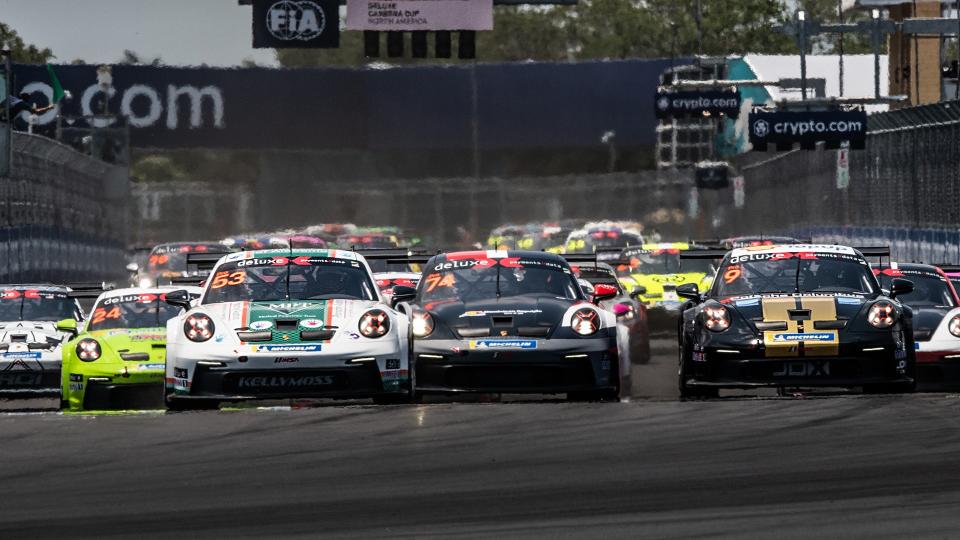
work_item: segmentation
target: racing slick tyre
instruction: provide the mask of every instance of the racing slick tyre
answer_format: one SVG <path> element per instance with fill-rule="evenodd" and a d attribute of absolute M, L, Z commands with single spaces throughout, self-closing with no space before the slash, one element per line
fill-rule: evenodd
<path fill-rule="evenodd" d="M 379 405 L 393 405 L 410 403 L 411 399 L 409 395 L 401 395 L 390 394 L 388 395 L 379 395 L 372 398 L 374 404 Z"/>
<path fill-rule="evenodd" d="M 169 395 L 164 392 L 164 405 L 168 411 L 180 412 L 198 410 L 215 410 L 219 408 L 219 402 L 215 401 L 199 400 L 192 400 L 178 399 Z"/>
<path fill-rule="evenodd" d="M 67 410 L 69 407 L 69 401 L 61 398 L 60 400 L 59 409 L 60 411 Z"/>
<path fill-rule="evenodd" d="M 917 379 L 916 356 L 913 336 L 912 327 L 908 327 L 904 333 L 905 348 L 907 352 L 907 358 L 906 375 L 911 378 L 911 382 L 873 385 L 865 385 L 863 388 L 863 393 L 868 394 L 885 394 L 912 393 L 916 391 L 917 385 Z"/>
<path fill-rule="evenodd" d="M 719 389 L 710 387 L 693 387 L 686 384 L 687 375 L 689 372 L 689 366 L 692 361 L 692 349 L 686 345 L 685 341 L 682 341 L 679 350 L 678 388 L 681 399 L 702 399 L 717 398 L 719 395 Z"/>

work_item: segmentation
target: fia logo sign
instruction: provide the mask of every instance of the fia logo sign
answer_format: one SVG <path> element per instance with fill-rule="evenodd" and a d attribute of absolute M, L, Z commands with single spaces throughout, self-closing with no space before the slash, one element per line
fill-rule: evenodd
<path fill-rule="evenodd" d="M 334 48 L 339 46 L 339 0 L 253 0 L 253 44 L 255 48 Z"/>
<path fill-rule="evenodd" d="M 270 6 L 267 12 L 266 23 L 268 32 L 276 39 L 287 41 L 294 40 L 308 41 L 316 38 L 322 33 L 326 25 L 326 17 L 322 8 L 315 2 L 308 0 L 295 1 L 291 0 L 281 0 Z"/>

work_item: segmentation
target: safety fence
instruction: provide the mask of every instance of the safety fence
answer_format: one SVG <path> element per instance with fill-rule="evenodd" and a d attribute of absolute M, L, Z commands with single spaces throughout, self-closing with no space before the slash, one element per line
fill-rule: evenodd
<path fill-rule="evenodd" d="M 231 235 L 256 229 L 254 199 L 251 191 L 246 185 L 195 181 L 197 182 L 160 182 L 132 184 L 130 212 L 133 224 L 130 241 L 134 246 L 150 246 L 167 241 L 195 241 L 218 240 Z"/>
<path fill-rule="evenodd" d="M 744 180 L 743 207 L 731 210 L 724 196 L 725 208 L 703 208 L 707 212 L 718 212 L 726 216 L 715 232 L 722 235 L 794 232 L 808 236 L 824 235 L 836 240 L 848 233 L 852 240 L 887 239 L 894 243 L 895 255 L 904 259 L 931 260 L 950 255 L 949 246 L 958 246 L 956 231 L 960 230 L 960 102 L 947 102 L 870 115 L 867 149 L 856 151 L 818 149 L 813 151 L 797 150 L 781 154 L 754 153 L 741 156 L 737 164 Z M 947 263 L 958 259 L 955 250 Z"/>
<path fill-rule="evenodd" d="M 126 168 L 111 165 L 84 155 L 62 144 L 38 135 L 14 133 L 12 144 L 12 167 L 10 177 L 0 178 L 0 282 L 70 282 L 120 278 L 124 275 L 127 242 L 129 183 Z"/>

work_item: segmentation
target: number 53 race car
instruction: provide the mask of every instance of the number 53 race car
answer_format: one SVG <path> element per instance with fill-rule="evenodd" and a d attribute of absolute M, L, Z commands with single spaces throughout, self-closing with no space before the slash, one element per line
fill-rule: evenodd
<path fill-rule="evenodd" d="M 723 259 L 714 284 L 705 296 L 700 294 L 695 284 L 685 284 L 677 288 L 678 295 L 690 299 L 693 305 L 684 311 L 680 325 L 679 391 L 682 397 L 716 397 L 719 388 L 780 387 L 860 387 L 875 391 L 911 391 L 915 385 L 915 356 L 912 331 L 912 312 L 895 298 L 913 291 L 912 281 L 893 279 L 889 293 L 883 291 L 861 252 L 847 246 L 791 245 L 749 247 L 730 251 Z"/>
<path fill-rule="evenodd" d="M 183 295 L 168 292 L 166 300 L 187 310 L 167 323 L 166 404 L 171 410 L 216 406 L 218 402 L 257 399 L 328 397 L 348 398 L 367 397 L 379 402 L 404 401 L 409 393 L 408 356 L 408 321 L 384 303 L 364 257 L 350 251 L 318 249 L 276 249 L 232 253 L 217 261 L 197 306 Z M 193 260 L 212 259 L 209 255 L 196 255 Z"/>

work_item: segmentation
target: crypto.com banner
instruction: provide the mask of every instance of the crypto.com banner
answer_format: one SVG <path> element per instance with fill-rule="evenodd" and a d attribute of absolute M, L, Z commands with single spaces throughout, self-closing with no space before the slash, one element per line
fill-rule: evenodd
<path fill-rule="evenodd" d="M 471 30 L 480 31 L 493 30 L 493 0 L 347 0 L 346 30 L 403 31 Z"/>
<path fill-rule="evenodd" d="M 839 148 L 843 142 L 849 142 L 851 149 L 864 149 L 867 130 L 867 114 L 863 111 L 791 111 L 787 112 L 752 112 L 749 116 L 749 138 L 754 150 L 766 151 L 769 144 L 775 144 L 778 151 L 790 150 L 796 143 L 805 149 L 812 149 L 819 143 L 823 143 L 829 148 Z"/>

